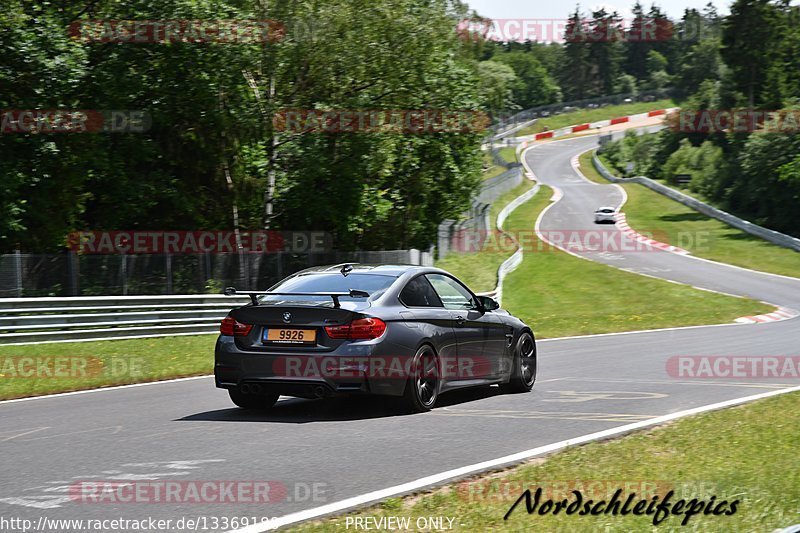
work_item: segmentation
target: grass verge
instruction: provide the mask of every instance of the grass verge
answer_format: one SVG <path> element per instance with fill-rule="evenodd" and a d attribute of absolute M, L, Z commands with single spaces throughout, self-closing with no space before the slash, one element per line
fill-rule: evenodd
<path fill-rule="evenodd" d="M 508 169 L 500 165 L 496 165 L 492 156 L 490 152 L 486 151 L 483 154 L 483 167 L 484 169 L 481 175 L 481 179 L 486 180 L 492 178 L 501 174 Z"/>
<path fill-rule="evenodd" d="M 498 165 L 494 165 L 487 168 L 488 169 L 481 174 L 481 180 L 487 180 L 497 176 L 507 171 L 507 168 Z"/>
<path fill-rule="evenodd" d="M 543 488 L 542 504 L 547 498 L 576 500 L 570 490 L 580 490 L 585 499 L 609 500 L 617 489 L 622 489 L 622 502 L 634 491 L 640 499 L 663 498 L 669 490 L 675 490 L 671 502 L 695 498 L 708 502 L 715 496 L 714 507 L 727 499 L 729 511 L 734 500 L 738 500 L 736 512 L 730 516 L 696 515 L 689 518 L 686 527 L 680 526 L 686 515 L 668 516 L 658 527 L 658 531 L 770 531 L 800 522 L 800 474 L 796 458 L 796 436 L 791 429 L 800 426 L 800 393 L 792 393 L 729 409 L 698 415 L 661 427 L 609 441 L 587 444 L 495 474 L 483 476 L 412 497 L 391 499 L 379 505 L 348 515 L 366 517 L 410 517 L 413 525 L 419 517 L 440 516 L 452 518 L 455 531 L 485 531 L 489 530 L 566 532 L 577 531 L 654 531 L 653 516 L 576 515 L 527 513 L 523 501 L 505 521 L 503 517 L 524 489 Z M 313 532 L 343 531 L 345 517 L 331 519 L 298 527 L 294 531 Z"/>
<path fill-rule="evenodd" d="M 615 332 L 670 327 L 732 322 L 737 317 L 773 311 L 772 307 L 753 300 L 722 295 L 627 272 L 605 265 L 581 259 L 546 245 L 537 239 L 533 231 L 538 214 L 549 204 L 550 188 L 544 187 L 535 197 L 512 213 L 506 224 L 507 229 L 515 233 L 524 246 L 525 254 L 521 266 L 505 279 L 503 306 L 531 325 L 539 338 Z"/>
<path fill-rule="evenodd" d="M 651 190 L 638 183 L 623 184 L 629 199 L 622 208 L 631 227 L 642 233 L 651 233 L 655 239 L 675 245 L 690 251 L 696 256 L 730 264 L 767 272 L 797 277 L 800 273 L 800 253 L 775 245 L 709 217 Z M 581 171 L 588 178 L 599 183 L 609 184 L 594 168 L 591 152 L 585 152 L 579 159 Z"/>
<path fill-rule="evenodd" d="M 602 107 L 594 109 L 583 109 L 556 115 L 542 119 L 531 125 L 516 132 L 515 136 L 522 136 L 584 123 L 590 123 L 622 116 L 637 114 L 652 110 L 673 107 L 677 104 L 671 99 L 664 99 L 651 102 L 638 102 Z"/>
<path fill-rule="evenodd" d="M 516 149 L 515 147 L 504 147 L 499 150 L 499 154 L 501 158 L 505 161 L 509 163 L 513 163 L 517 162 Z"/>
<path fill-rule="evenodd" d="M 100 341 L 59 343 L 16 346 L 0 346 L 0 399 L 5 399 L 161 380 L 180 377 L 209 374 L 213 372 L 213 354 L 215 339 L 213 335 L 186 336 Z"/>

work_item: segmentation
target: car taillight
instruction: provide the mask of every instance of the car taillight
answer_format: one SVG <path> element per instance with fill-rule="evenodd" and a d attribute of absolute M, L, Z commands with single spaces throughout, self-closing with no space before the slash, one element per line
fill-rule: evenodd
<path fill-rule="evenodd" d="M 222 320 L 220 327 L 220 334 L 228 336 L 245 336 L 249 334 L 253 327 L 251 324 L 244 324 L 237 321 L 232 317 L 228 316 Z"/>
<path fill-rule="evenodd" d="M 379 337 L 386 331 L 386 323 L 380 319 L 374 318 L 363 318 L 355 320 L 348 324 L 337 326 L 326 326 L 325 329 L 328 336 L 333 339 L 362 340 L 374 339 Z"/>

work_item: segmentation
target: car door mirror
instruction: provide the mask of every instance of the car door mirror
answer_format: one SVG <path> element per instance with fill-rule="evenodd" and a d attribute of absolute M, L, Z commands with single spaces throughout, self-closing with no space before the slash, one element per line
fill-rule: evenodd
<path fill-rule="evenodd" d="M 481 307 L 484 311 L 490 311 L 498 309 L 500 307 L 497 301 L 490 297 L 486 296 L 478 296 L 478 302 Z"/>

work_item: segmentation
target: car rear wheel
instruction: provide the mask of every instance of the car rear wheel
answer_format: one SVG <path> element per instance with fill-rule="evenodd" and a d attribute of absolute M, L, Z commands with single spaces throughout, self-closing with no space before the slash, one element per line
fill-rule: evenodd
<path fill-rule="evenodd" d="M 512 373 L 509 382 L 501 385 L 501 390 L 506 393 L 518 393 L 529 392 L 533 387 L 535 382 L 537 366 L 535 342 L 531 334 L 526 331 L 520 335 L 515 347 Z"/>
<path fill-rule="evenodd" d="M 435 405 L 438 398 L 439 388 L 439 367 L 437 357 L 432 347 L 424 344 L 416 353 L 410 369 L 410 374 L 405 388 L 404 399 L 406 406 L 413 412 L 423 412 L 430 411 Z"/>
<path fill-rule="evenodd" d="M 246 394 L 237 389 L 229 389 L 228 391 L 231 400 L 234 404 L 243 409 L 254 410 L 266 410 L 272 407 L 277 402 L 278 396 L 277 394 L 268 394 L 264 395 L 252 394 Z"/>

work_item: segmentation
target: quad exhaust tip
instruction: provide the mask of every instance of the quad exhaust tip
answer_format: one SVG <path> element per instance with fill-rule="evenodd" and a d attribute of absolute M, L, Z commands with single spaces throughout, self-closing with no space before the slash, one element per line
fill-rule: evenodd
<path fill-rule="evenodd" d="M 254 395 L 261 395 L 265 394 L 265 389 L 261 384 L 255 383 L 245 383 L 240 385 L 240 389 L 243 394 Z M 331 396 L 331 391 L 327 388 L 320 385 L 316 385 L 311 388 L 311 392 L 315 398 L 323 399 Z"/>
<path fill-rule="evenodd" d="M 259 384 L 245 384 L 247 383 L 241 385 L 241 389 L 242 393 L 247 394 L 259 395 L 263 393 L 263 387 Z"/>

